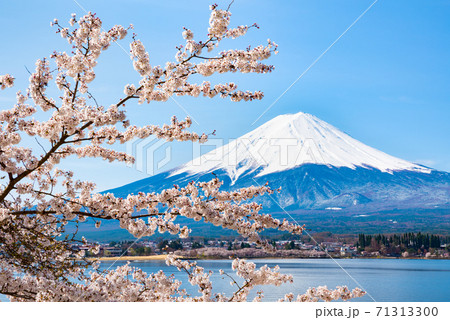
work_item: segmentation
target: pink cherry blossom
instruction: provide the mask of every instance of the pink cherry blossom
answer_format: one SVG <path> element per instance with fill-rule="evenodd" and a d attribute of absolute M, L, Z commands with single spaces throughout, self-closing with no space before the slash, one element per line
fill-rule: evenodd
<path fill-rule="evenodd" d="M 267 44 L 244 50 L 225 50 L 210 56 L 224 38 L 234 39 L 246 35 L 254 25 L 229 28 L 232 13 L 212 5 L 206 40 L 196 40 L 192 31 L 185 28 L 182 35 L 186 43 L 177 47 L 175 60 L 162 65 L 153 65 L 143 43 L 134 36 L 130 44 L 130 55 L 133 66 L 140 76 L 139 84 L 124 84 L 124 91 L 115 104 L 107 106 L 98 103 L 89 92 L 89 87 L 96 77 L 95 69 L 99 58 L 112 43 L 124 39 L 132 27 L 115 26 L 107 31 L 103 30 L 102 22 L 95 14 L 89 13 L 79 18 L 73 13 L 66 28 L 56 18 L 51 24 L 70 47 L 70 52 L 55 52 L 48 58 L 37 60 L 35 70 L 30 76 L 26 93 L 16 92 L 17 103 L 7 110 L 0 111 L 0 168 L 3 173 L 0 189 L 0 292 L 14 301 L 245 301 L 253 287 L 270 284 L 278 286 L 292 281 L 292 276 L 280 274 L 278 266 L 272 269 L 265 266 L 257 269 L 254 263 L 237 259 L 232 262 L 233 269 L 242 281 L 231 296 L 214 292 L 210 277 L 211 273 L 191 262 L 169 255 L 166 264 L 187 272 L 190 284 L 198 287 L 199 296 L 191 296 L 181 289 L 180 281 L 161 272 L 148 274 L 127 265 L 105 272 L 98 270 L 98 262 L 87 259 L 87 253 L 98 254 L 99 246 L 93 246 L 87 250 L 75 250 L 74 245 L 87 245 L 86 239 L 66 232 L 68 223 L 80 224 L 91 218 L 100 229 L 102 220 L 117 220 L 121 227 L 137 238 L 162 233 L 169 233 L 186 239 L 192 230 L 179 223 L 178 217 L 209 223 L 236 232 L 266 250 L 275 250 L 259 233 L 270 228 L 301 235 L 304 227 L 263 213 L 261 205 L 253 201 L 256 197 L 277 192 L 268 186 L 248 187 L 230 192 L 221 191 L 222 182 L 216 179 L 206 182 L 192 182 L 185 186 L 178 186 L 159 192 L 131 194 L 125 198 L 117 197 L 110 193 L 96 193 L 94 182 L 77 180 L 73 171 L 59 169 L 57 165 L 69 157 L 92 158 L 130 163 L 135 160 L 130 154 L 112 149 L 111 145 L 123 144 L 133 139 L 154 136 L 159 139 L 205 143 L 209 135 L 188 131 L 192 123 L 190 117 L 180 121 L 175 117 L 164 126 L 147 125 L 141 127 L 131 124 L 127 117 L 125 103 L 135 98 L 138 103 L 164 101 L 175 95 L 229 98 L 234 101 L 261 99 L 263 92 L 240 91 L 235 83 L 213 84 L 207 80 L 199 84 L 189 81 L 192 75 L 205 77 L 220 73 L 269 73 L 275 68 L 262 62 L 277 52 L 277 45 L 269 39 Z M 298 296 L 297 301 L 349 299 L 363 295 L 362 290 L 340 287 L 333 291 L 320 287 Z M 1 90 L 13 87 L 14 78 L 7 74 L 0 77 Z M 26 136 L 35 138 L 41 148 L 32 148 L 21 141 Z M 50 86 L 60 92 L 54 99 L 46 93 Z M 294 295 L 286 295 L 285 301 L 294 301 Z M 260 301 L 264 295 L 259 291 L 255 300 Z"/>

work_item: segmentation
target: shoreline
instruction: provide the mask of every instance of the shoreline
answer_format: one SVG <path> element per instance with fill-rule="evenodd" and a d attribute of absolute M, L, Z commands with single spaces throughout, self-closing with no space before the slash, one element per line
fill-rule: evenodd
<path fill-rule="evenodd" d="M 112 257 L 108 257 L 88 258 L 88 260 L 97 260 L 102 262 L 113 261 L 161 261 L 166 260 L 167 254 L 159 254 L 161 255 L 139 256 L 130 256 Z M 405 258 L 401 257 L 333 257 L 333 259 L 378 259 L 382 260 L 386 259 L 397 260 L 450 260 L 445 258 L 434 258 L 412 257 Z M 289 260 L 298 259 L 332 259 L 329 257 L 244 257 L 240 259 L 252 260 L 271 259 Z M 185 260 L 228 260 L 231 258 L 226 258 L 218 256 L 202 257 L 195 257 L 177 256 L 178 259 Z"/>
<path fill-rule="evenodd" d="M 137 260 L 141 261 L 158 260 L 165 260 L 167 256 L 167 254 L 162 254 L 160 255 L 140 256 L 130 256 L 110 257 L 109 257 L 88 258 L 89 260 L 108 261 L 128 261 Z"/>

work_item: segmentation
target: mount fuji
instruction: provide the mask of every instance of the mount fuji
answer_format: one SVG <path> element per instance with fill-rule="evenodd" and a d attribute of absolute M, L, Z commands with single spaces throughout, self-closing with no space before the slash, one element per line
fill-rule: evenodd
<path fill-rule="evenodd" d="M 253 185 L 264 185 L 267 181 L 272 188 L 281 188 L 281 192 L 255 199 L 263 205 L 265 211 L 274 213 L 288 212 L 293 214 L 306 213 L 318 213 L 332 217 L 344 216 L 363 217 L 374 215 L 383 216 L 382 212 L 419 212 L 425 210 L 445 210 L 444 216 L 437 217 L 437 221 L 447 220 L 450 207 L 450 174 L 397 158 L 362 143 L 336 128 L 312 115 L 301 113 L 280 115 L 241 137 L 215 149 L 174 169 L 108 191 L 122 197 L 139 192 L 158 192 L 175 184 L 182 186 L 191 181 L 208 181 L 216 176 L 224 182 L 223 187 L 226 191 Z"/>

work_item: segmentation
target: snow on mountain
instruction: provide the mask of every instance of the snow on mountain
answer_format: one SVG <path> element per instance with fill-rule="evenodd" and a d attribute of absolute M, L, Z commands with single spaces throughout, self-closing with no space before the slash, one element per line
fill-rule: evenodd
<path fill-rule="evenodd" d="M 292 169 L 305 164 L 316 164 L 339 168 L 344 167 L 354 169 L 358 167 L 365 168 L 372 168 L 388 173 L 405 170 L 423 173 L 431 173 L 430 169 L 389 155 L 360 142 L 331 125 L 310 114 L 300 113 L 280 115 L 237 139 L 187 163 L 171 172 L 170 176 L 175 176 L 180 174 L 195 175 L 225 170 L 233 185 L 242 175 L 253 173 L 257 177 Z"/>
<path fill-rule="evenodd" d="M 268 196 L 259 197 L 257 201 L 262 204 L 265 210 L 275 212 L 286 210 L 322 210 L 339 212 L 350 211 L 359 213 L 386 210 L 424 208 L 450 208 L 450 173 L 441 172 L 394 157 L 361 143 L 333 126 L 309 114 L 299 113 L 279 116 L 235 140 L 221 146 L 218 140 L 213 141 L 219 147 L 177 168 L 108 191 L 125 198 L 128 194 L 142 192 L 159 192 L 174 185 L 184 186 L 191 181 L 208 181 L 216 176 L 223 182 L 223 190 L 229 190 L 268 183 L 273 188 L 281 188 L 281 192 Z"/>
<path fill-rule="evenodd" d="M 263 210 L 285 219 L 287 211 L 299 221 L 309 218 L 316 227 L 323 225 L 325 231 L 358 232 L 369 226 L 374 230 L 374 224 L 388 232 L 395 230 L 389 219 L 402 222 L 394 225 L 403 230 L 437 230 L 448 234 L 448 215 L 450 211 L 450 173 L 434 170 L 394 157 L 363 144 L 329 124 L 309 114 L 299 113 L 279 116 L 235 140 L 221 146 L 217 139 L 218 148 L 179 167 L 105 192 L 111 192 L 120 198 L 140 192 L 160 192 L 175 185 L 184 186 L 193 181 L 209 181 L 217 176 L 223 183 L 222 190 L 233 190 L 254 185 L 264 185 L 267 181 L 272 188 L 281 188 L 281 192 L 259 197 L 254 200 L 263 205 Z M 216 233 L 222 235 L 221 231 L 214 231 L 209 224 L 196 223 L 188 225 L 200 235 Z M 105 236 L 115 235 L 120 226 L 112 225 Z M 423 227 L 416 227 L 418 223 Z"/>

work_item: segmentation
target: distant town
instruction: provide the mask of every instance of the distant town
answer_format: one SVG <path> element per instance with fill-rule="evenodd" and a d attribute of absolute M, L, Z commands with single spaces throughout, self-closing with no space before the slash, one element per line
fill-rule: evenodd
<path fill-rule="evenodd" d="M 273 252 L 267 252 L 257 247 L 255 243 L 249 242 L 242 239 L 229 239 L 225 238 L 215 239 L 203 237 L 196 237 L 185 239 L 148 239 L 135 242 L 129 241 L 102 243 L 86 243 L 82 245 L 75 245 L 75 249 L 87 251 L 95 246 L 99 246 L 100 250 L 97 255 L 89 255 L 93 257 L 149 256 L 165 254 L 172 252 L 180 257 L 190 259 L 226 259 L 230 257 L 251 258 L 266 258 L 270 257 L 285 258 L 368 258 L 417 258 L 450 259 L 450 237 L 430 234 L 410 233 L 385 235 L 381 234 L 375 235 L 360 234 L 356 236 L 348 235 L 334 235 L 330 233 L 324 232 L 308 237 L 304 236 L 296 239 L 287 237 L 273 238 L 268 240 L 277 250 Z"/>

